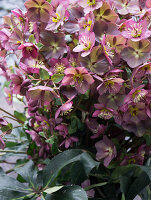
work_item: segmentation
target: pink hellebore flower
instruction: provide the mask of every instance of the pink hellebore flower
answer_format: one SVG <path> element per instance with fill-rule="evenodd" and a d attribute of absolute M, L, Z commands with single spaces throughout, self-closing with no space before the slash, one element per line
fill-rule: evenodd
<path fill-rule="evenodd" d="M 64 114 L 65 114 L 71 111 L 72 109 L 72 104 L 73 104 L 72 100 L 75 96 L 76 95 L 73 96 L 66 102 L 56 111 L 55 115 L 55 119 L 57 119 L 60 113 L 61 111 L 63 115 Z"/>
<path fill-rule="evenodd" d="M 63 140 L 63 141 L 60 145 L 60 146 L 65 145 L 65 147 L 66 149 L 73 145 L 73 142 L 77 142 L 80 140 L 76 137 L 72 136 L 68 136 L 68 129 L 67 125 L 63 124 L 56 126 L 55 130 L 58 130 L 60 135 L 63 136 L 65 140 Z"/>
<path fill-rule="evenodd" d="M 80 93 L 84 94 L 89 88 L 90 85 L 93 84 L 94 80 L 93 78 L 84 67 L 76 67 L 78 68 L 71 67 L 73 68 L 69 68 L 64 71 L 65 75 L 67 75 L 63 78 L 62 83 L 62 85 L 75 85 L 75 89 Z"/>
<path fill-rule="evenodd" d="M 148 93 L 145 89 L 141 89 L 146 85 L 141 85 L 137 87 L 132 89 L 126 97 L 124 101 L 124 103 L 131 103 L 132 102 L 137 103 L 144 99 L 144 98 Z"/>
<path fill-rule="evenodd" d="M 55 30 L 61 25 L 63 25 L 65 18 L 66 17 L 68 17 L 67 13 L 68 14 L 65 8 L 62 4 L 61 4 L 57 7 L 56 12 L 52 12 L 51 15 L 50 19 L 46 28 L 46 30 Z"/>
<path fill-rule="evenodd" d="M 116 115 L 117 114 L 113 109 L 106 107 L 102 104 L 94 104 L 94 106 L 97 110 L 94 112 L 92 116 L 95 117 L 99 117 L 103 119 L 107 120 L 113 117 L 113 115 Z"/>
<path fill-rule="evenodd" d="M 117 10 L 117 12 L 121 15 L 126 15 L 130 13 L 133 14 L 137 14 L 140 10 L 139 5 L 139 1 L 137 0 L 114 0 L 113 3 L 113 4 Z"/>
<path fill-rule="evenodd" d="M 82 30 L 84 29 L 84 30 L 88 32 L 93 30 L 94 22 L 94 16 L 93 12 L 88 13 L 86 16 L 85 16 L 79 19 L 78 22 L 79 25 Z"/>
<path fill-rule="evenodd" d="M 23 57 L 26 58 L 32 57 L 33 58 L 37 58 L 38 56 L 38 47 L 35 45 L 31 43 L 23 43 L 25 44 L 21 44 L 18 48 L 20 50 L 22 50 Z"/>
<path fill-rule="evenodd" d="M 104 166 L 106 166 L 107 167 L 110 163 L 112 159 L 116 157 L 117 153 L 116 148 L 111 140 L 110 139 L 109 140 L 107 136 L 103 136 L 103 140 L 100 141 L 95 144 L 95 146 L 97 150 L 96 159 L 100 161 L 101 159 L 105 158 L 104 161 Z"/>
<path fill-rule="evenodd" d="M 128 20 L 121 25 L 121 33 L 125 38 L 129 38 L 130 39 L 133 41 L 137 41 L 147 38 L 151 36 L 151 30 L 150 32 L 147 28 L 148 24 L 146 20 L 142 20 L 138 22 L 137 22 L 132 19 Z"/>
<path fill-rule="evenodd" d="M 82 52 L 81 56 L 84 57 L 90 54 L 93 47 L 95 43 L 95 36 L 94 32 L 90 32 L 92 33 L 81 33 L 81 35 L 79 37 L 79 45 L 74 48 L 73 51 L 76 52 Z"/>
<path fill-rule="evenodd" d="M 102 0 L 81 0 L 77 3 L 83 8 L 84 8 L 84 13 L 86 14 L 92 11 L 92 12 L 97 9 L 99 9 L 102 5 Z"/>
<path fill-rule="evenodd" d="M 100 95 L 101 95 L 107 92 L 108 91 L 110 93 L 115 94 L 119 92 L 122 85 L 124 81 L 123 79 L 119 78 L 109 78 L 105 80 L 97 87 L 97 89 L 98 91 Z"/>

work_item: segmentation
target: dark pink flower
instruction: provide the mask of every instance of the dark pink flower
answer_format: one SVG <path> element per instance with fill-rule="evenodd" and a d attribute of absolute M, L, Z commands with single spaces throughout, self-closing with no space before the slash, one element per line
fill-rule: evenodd
<path fill-rule="evenodd" d="M 146 85 L 141 85 L 139 86 L 135 88 L 134 88 L 129 92 L 124 101 L 124 103 L 131 103 L 132 102 L 137 103 L 144 99 L 144 97 L 148 94 L 147 90 L 143 89 L 142 88 Z"/>
<path fill-rule="evenodd" d="M 94 106 L 97 110 L 94 112 L 92 116 L 95 117 L 99 117 L 103 119 L 107 120 L 111 118 L 115 115 L 117 114 L 113 109 L 106 107 L 102 104 L 94 104 Z"/>
<path fill-rule="evenodd" d="M 0 135 L 0 148 L 3 149 L 4 149 L 6 145 L 2 137 Z"/>
<path fill-rule="evenodd" d="M 53 58 L 51 59 L 50 59 L 49 63 L 51 67 L 50 70 L 53 74 L 64 74 L 64 70 L 69 67 L 71 67 L 71 64 L 70 66 L 69 62 L 67 58 L 57 59 Z"/>
<path fill-rule="evenodd" d="M 109 165 L 113 158 L 115 158 L 117 154 L 116 149 L 116 148 L 111 140 L 110 139 L 109 140 L 107 136 L 103 136 L 103 139 L 95 144 L 95 146 L 97 150 L 96 159 L 100 161 L 101 160 L 104 158 L 104 166 L 108 167 L 107 166 Z"/>
<path fill-rule="evenodd" d="M 105 79 L 97 88 L 98 91 L 100 95 L 101 95 L 107 92 L 108 91 L 110 93 L 115 94 L 119 92 L 122 85 L 124 81 L 123 79 L 119 78 L 107 78 L 109 79 Z"/>
<path fill-rule="evenodd" d="M 95 43 L 95 36 L 94 32 L 90 32 L 92 33 L 81 33 L 81 35 L 79 37 L 79 45 L 74 48 L 73 51 L 76 52 L 82 52 L 81 55 L 82 57 L 86 57 L 85 56 L 89 55 Z"/>
<path fill-rule="evenodd" d="M 43 106 L 43 104 L 46 105 L 50 104 L 50 103 L 53 99 L 54 97 L 58 98 L 58 96 L 55 91 L 51 88 L 46 86 L 35 86 L 37 87 L 30 88 L 29 91 L 29 95 L 32 100 L 36 100 L 40 101 Z"/>
<path fill-rule="evenodd" d="M 22 50 L 23 57 L 26 58 L 32 57 L 33 58 L 37 58 L 38 56 L 38 47 L 35 45 L 31 43 L 23 43 L 25 44 L 21 44 L 18 48 L 20 50 Z"/>
<path fill-rule="evenodd" d="M 84 67 L 79 67 L 75 68 L 71 67 L 73 68 L 69 68 L 64 71 L 65 75 L 65 76 L 62 81 L 62 85 L 74 85 L 76 90 L 80 93 L 84 94 L 89 88 L 90 85 L 93 84 L 94 80 L 93 78 Z"/>

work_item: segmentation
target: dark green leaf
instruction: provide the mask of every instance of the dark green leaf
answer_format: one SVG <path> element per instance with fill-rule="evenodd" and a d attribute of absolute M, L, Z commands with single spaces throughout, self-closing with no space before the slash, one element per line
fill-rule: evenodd
<path fill-rule="evenodd" d="M 68 150 L 61 153 L 59 154 L 52 159 L 44 170 L 43 174 L 44 180 L 44 186 L 50 186 L 56 178 L 61 170 L 66 166 L 74 162 L 79 161 L 81 162 L 84 168 L 86 175 L 88 175 L 91 170 L 95 167 L 98 166 L 98 162 L 96 162 L 92 159 L 88 153 L 84 152 L 81 150 Z"/>
<path fill-rule="evenodd" d="M 60 190 L 59 191 L 54 193 L 50 195 L 47 195 L 46 200 L 88 200 L 88 198 L 86 192 L 79 186 L 66 186 L 64 187 Z"/>

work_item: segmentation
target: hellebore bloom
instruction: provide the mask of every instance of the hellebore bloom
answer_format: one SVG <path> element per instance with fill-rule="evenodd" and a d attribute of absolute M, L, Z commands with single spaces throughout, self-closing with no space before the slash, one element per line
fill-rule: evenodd
<path fill-rule="evenodd" d="M 62 138 L 66 139 L 64 140 L 63 141 L 60 145 L 60 146 L 65 145 L 65 147 L 66 149 L 73 145 L 73 142 L 77 142 L 80 140 L 76 137 L 72 136 L 68 136 L 68 129 L 67 125 L 63 124 L 56 126 L 55 130 L 58 130 L 60 135 L 64 137 Z"/>
<path fill-rule="evenodd" d="M 50 59 L 49 63 L 51 67 L 49 70 L 54 74 L 64 74 L 64 70 L 69 67 L 71 67 L 71 64 L 70 66 L 69 62 L 67 58 L 57 59 L 53 58 L 51 59 Z"/>
<path fill-rule="evenodd" d="M 140 102 L 136 104 L 134 103 L 132 103 L 128 105 L 124 105 L 127 107 L 127 110 L 122 110 L 124 111 L 123 120 L 123 121 L 128 122 L 136 123 L 136 124 L 140 122 L 142 120 L 146 120 L 147 118 L 147 116 L 145 108 L 145 103 Z"/>
<path fill-rule="evenodd" d="M 113 3 L 113 4 L 117 10 L 117 12 L 121 15 L 126 15 L 130 13 L 133 14 L 137 14 L 139 11 L 140 13 L 139 2 L 138 0 L 114 0 Z"/>
<path fill-rule="evenodd" d="M 78 20 L 78 25 L 79 23 L 80 29 L 84 30 L 83 29 L 86 31 L 88 31 L 88 32 L 93 30 L 94 22 L 94 16 L 93 12 L 88 13 L 86 16 L 85 16 L 81 18 Z"/>
<path fill-rule="evenodd" d="M 23 82 L 23 78 L 22 78 L 21 74 L 17 73 L 18 74 L 12 74 L 10 77 L 10 78 L 12 81 L 13 89 L 13 93 L 16 94 L 20 94 L 20 90 L 22 82 Z"/>
<path fill-rule="evenodd" d="M 10 105 L 11 105 L 13 101 L 13 93 L 12 89 L 6 88 L 5 86 L 4 90 L 7 96 L 6 95 L 6 100 L 9 106 Z"/>
<path fill-rule="evenodd" d="M 44 105 L 48 105 L 53 99 L 54 97 L 58 98 L 58 96 L 55 91 L 51 88 L 46 86 L 37 86 L 32 88 L 31 88 L 27 91 L 29 91 L 29 95 L 32 100 L 39 100 L 43 106 L 44 103 Z"/>
<path fill-rule="evenodd" d="M 27 16 L 30 21 L 35 22 L 41 21 L 47 23 L 49 21 L 50 15 L 53 9 L 51 5 L 45 0 L 27 0 L 24 5 L 25 5 L 25 6 L 27 10 Z"/>
<path fill-rule="evenodd" d="M 102 5 L 102 0 L 81 0 L 77 3 L 83 8 L 84 8 L 84 13 L 86 14 L 92 11 L 92 12 L 97 9 L 101 7 Z"/>
<path fill-rule="evenodd" d="M 128 20 L 122 24 L 120 30 L 121 28 L 121 34 L 126 38 L 128 38 L 132 40 L 133 41 L 138 41 L 144 39 L 145 39 L 151 36 L 151 31 L 147 30 L 147 28 L 148 24 L 146 20 L 141 20 L 137 22 L 132 19 Z"/>
<path fill-rule="evenodd" d="M 79 37 L 79 45 L 74 48 L 73 51 L 76 52 L 82 52 L 81 56 L 84 57 L 90 54 L 93 47 L 95 43 L 95 36 L 94 32 L 90 32 L 92 33 L 81 33 L 81 35 Z"/>
<path fill-rule="evenodd" d="M 107 167 L 110 163 L 112 159 L 116 157 L 117 154 L 116 149 L 116 148 L 111 140 L 110 139 L 109 140 L 107 136 L 103 136 L 103 140 L 100 141 L 95 144 L 95 146 L 97 150 L 96 159 L 99 161 L 104 158 L 104 166 L 106 166 Z"/>
<path fill-rule="evenodd" d="M 84 94 L 89 88 L 90 85 L 93 84 L 94 80 L 93 78 L 84 67 L 76 67 L 78 68 L 71 67 L 73 68 L 69 68 L 64 71 L 65 75 L 65 76 L 62 81 L 62 85 L 74 85 L 76 90 L 80 93 Z"/>
<path fill-rule="evenodd" d="M 18 48 L 20 50 L 22 50 L 23 57 L 26 58 L 32 57 L 33 58 L 37 58 L 38 56 L 38 47 L 35 45 L 31 43 L 23 43 L 25 44 L 21 44 Z"/>
<path fill-rule="evenodd" d="M 150 75 L 151 73 L 151 61 L 150 63 L 146 63 L 142 65 L 137 67 L 137 68 L 134 69 L 132 76 L 132 80 L 133 82 L 136 78 L 136 80 L 140 79 L 146 75 Z"/>
<path fill-rule="evenodd" d="M 123 82 L 124 82 L 124 80 L 120 78 L 107 78 L 109 79 L 105 79 L 97 88 L 98 91 L 100 95 L 101 95 L 107 92 L 108 91 L 110 93 L 115 94 L 119 92 Z"/>
<path fill-rule="evenodd" d="M 141 89 L 146 85 L 141 85 L 137 87 L 132 89 L 126 97 L 124 101 L 124 103 L 131 103 L 132 102 L 137 103 L 144 99 L 144 98 L 148 93 L 145 89 Z"/>
<path fill-rule="evenodd" d="M 65 19 L 66 15 L 67 16 L 65 7 L 61 4 L 57 7 L 56 12 L 57 13 L 53 12 L 52 11 L 51 16 L 47 26 L 46 25 L 46 30 L 56 30 L 61 24 L 62 26 Z"/>
<path fill-rule="evenodd" d="M 94 112 L 92 116 L 95 117 L 99 117 L 103 119 L 107 120 L 113 117 L 114 113 L 116 116 L 116 113 L 113 109 L 106 107 L 102 104 L 94 104 L 94 106 L 97 110 Z"/>

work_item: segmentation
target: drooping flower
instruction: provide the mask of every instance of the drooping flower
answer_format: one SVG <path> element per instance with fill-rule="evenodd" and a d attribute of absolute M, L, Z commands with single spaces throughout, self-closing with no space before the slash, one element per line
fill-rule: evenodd
<path fill-rule="evenodd" d="M 112 109 L 107 107 L 102 104 L 94 104 L 94 106 L 97 110 L 94 112 L 92 116 L 94 117 L 98 117 L 106 120 L 110 119 L 115 115 L 117 114 L 116 111 L 115 111 Z"/>
<path fill-rule="evenodd" d="M 104 158 L 104 166 L 106 166 L 107 167 L 113 159 L 114 158 L 115 158 L 117 154 L 116 149 L 116 148 L 113 143 L 107 136 L 103 136 L 103 139 L 96 143 L 95 146 L 97 150 L 96 159 L 100 161 L 101 160 Z"/>
<path fill-rule="evenodd" d="M 148 24 L 146 20 L 141 20 L 137 22 L 132 19 L 131 19 L 129 20 L 128 20 L 121 25 L 122 29 L 121 30 L 121 34 L 126 38 L 128 38 L 132 40 L 133 41 L 137 41 L 148 38 L 149 36 L 150 38 L 151 32 L 147 27 L 148 27 Z"/>
<path fill-rule="evenodd" d="M 65 75 L 65 76 L 62 81 L 62 85 L 74 85 L 76 90 L 80 93 L 84 94 L 89 88 L 92 83 L 93 85 L 94 80 L 93 78 L 84 67 L 79 67 L 75 68 L 71 67 L 73 68 L 69 68 L 64 71 Z"/>
<path fill-rule="evenodd" d="M 103 81 L 97 88 L 98 91 L 100 95 L 101 95 L 107 92 L 108 91 L 110 93 L 115 94 L 119 92 L 122 85 L 124 81 L 123 79 L 119 78 L 110 78 L 103 80 Z"/>
<path fill-rule="evenodd" d="M 126 122 L 136 123 L 136 124 L 140 122 L 142 120 L 146 120 L 147 118 L 147 116 L 145 108 L 145 103 L 141 102 L 140 102 L 136 104 L 134 103 L 129 104 L 125 107 L 127 107 L 126 110 L 124 110 L 123 120 Z"/>
<path fill-rule="evenodd" d="M 55 91 L 51 88 L 46 86 L 35 86 L 37 87 L 30 88 L 29 91 L 29 95 L 32 100 L 36 100 L 40 101 L 42 105 L 45 104 L 43 105 L 48 105 L 53 99 L 54 97 L 58 98 L 58 96 Z"/>
<path fill-rule="evenodd" d="M 102 5 L 102 0 L 80 0 L 78 3 L 80 6 L 84 8 L 84 13 L 87 14 L 92 11 L 92 12 L 97 9 L 101 7 Z"/>
<path fill-rule="evenodd" d="M 31 43 L 23 43 L 25 44 L 21 44 L 18 48 L 18 49 L 23 51 L 22 52 L 24 58 L 28 58 L 32 57 L 33 58 L 37 58 L 38 56 L 38 47 L 35 45 Z"/>
<path fill-rule="evenodd" d="M 6 100 L 9 105 L 12 105 L 13 99 L 13 93 L 12 89 L 8 88 L 5 87 L 4 90 L 6 94 Z"/>
<path fill-rule="evenodd" d="M 147 75 L 150 75 L 151 73 L 151 61 L 150 63 L 146 63 L 140 66 L 138 66 L 138 67 L 134 69 L 132 76 L 132 82 L 138 80 L 139 80 L 143 77 Z"/>
<path fill-rule="evenodd" d="M 78 142 L 79 140 L 77 137 L 73 136 L 69 136 L 68 131 L 68 126 L 65 124 L 61 124 L 57 126 L 56 125 L 55 130 L 59 131 L 59 133 L 64 139 L 60 145 L 61 146 L 63 146 L 64 145 L 67 150 L 70 146 L 72 146 L 74 142 Z"/>
<path fill-rule="evenodd" d="M 74 48 L 73 51 L 76 52 L 82 52 L 81 55 L 82 57 L 86 57 L 85 56 L 89 55 L 95 43 L 95 36 L 94 32 L 90 32 L 92 33 L 81 33 L 81 35 L 79 37 L 79 45 Z"/>
<path fill-rule="evenodd" d="M 145 87 L 143 86 L 145 85 L 141 85 L 139 86 L 135 88 L 134 88 L 129 92 L 124 101 L 124 103 L 128 103 L 128 104 L 132 102 L 137 103 L 144 99 L 144 97 L 148 94 L 147 90 L 141 88 Z"/>
<path fill-rule="evenodd" d="M 4 150 L 4 149 L 6 145 L 2 137 L 0 135 L 0 148 Z"/>

